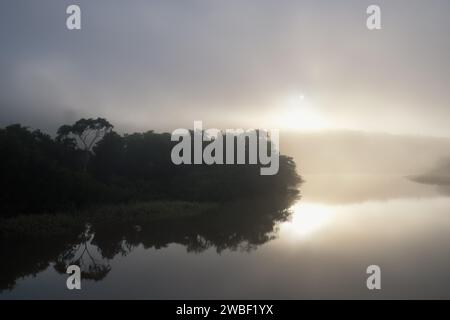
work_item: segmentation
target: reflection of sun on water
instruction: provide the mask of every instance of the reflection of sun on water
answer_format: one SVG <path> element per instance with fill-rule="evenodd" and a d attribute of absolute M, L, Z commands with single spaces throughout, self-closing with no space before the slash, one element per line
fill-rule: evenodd
<path fill-rule="evenodd" d="M 301 238 L 309 236 L 320 229 L 331 221 L 333 217 L 333 210 L 329 206 L 313 203 L 303 203 L 299 201 L 291 207 L 292 212 L 292 217 L 290 221 L 283 223 L 280 227 L 280 231 L 293 237 L 299 237 Z"/>

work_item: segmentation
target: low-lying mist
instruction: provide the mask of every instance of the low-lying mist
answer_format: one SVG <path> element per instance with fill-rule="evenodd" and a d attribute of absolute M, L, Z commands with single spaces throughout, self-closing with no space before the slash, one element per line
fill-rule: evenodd
<path fill-rule="evenodd" d="M 395 135 L 383 133 L 370 133 L 355 131 L 335 131 L 300 133 L 290 132 L 281 132 L 280 148 L 283 153 L 293 156 L 302 174 L 379 174 L 408 176 L 422 174 L 434 170 L 444 159 L 450 159 L 450 138 L 440 138 L 420 136 Z"/>

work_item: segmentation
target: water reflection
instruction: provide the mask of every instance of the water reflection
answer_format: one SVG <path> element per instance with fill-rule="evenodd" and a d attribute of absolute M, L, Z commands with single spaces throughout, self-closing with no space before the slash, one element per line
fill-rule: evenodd
<path fill-rule="evenodd" d="M 88 225 L 84 233 L 79 236 L 79 243 L 63 251 L 58 257 L 54 266 L 55 270 L 61 273 L 65 273 L 69 265 L 78 265 L 81 270 L 82 279 L 93 280 L 98 281 L 104 279 L 111 270 L 108 260 L 103 257 L 95 257 L 97 249 L 92 243 L 95 233 L 92 233 L 90 225 Z"/>
<path fill-rule="evenodd" d="M 280 227 L 280 231 L 284 234 L 291 234 L 288 236 L 302 238 L 310 236 L 314 233 L 330 223 L 334 215 L 332 207 L 316 203 L 298 202 L 291 207 L 292 217 L 289 221 L 281 224 Z"/>
<path fill-rule="evenodd" d="M 52 265 L 57 272 L 65 274 L 68 266 L 75 264 L 80 266 L 83 279 L 98 281 L 103 280 L 110 272 L 112 268 L 109 262 L 117 256 L 126 256 L 139 246 L 149 249 L 162 249 L 171 244 L 183 245 L 188 253 L 199 253 L 212 248 L 219 254 L 226 249 L 236 251 L 244 251 L 248 252 L 276 237 L 278 226 L 281 222 L 287 221 L 292 211 L 289 209 L 299 197 L 298 193 L 294 191 L 288 194 L 263 198 L 245 199 L 225 204 L 211 212 L 200 216 L 154 222 L 146 225 L 140 225 L 117 223 L 110 221 L 95 222 L 89 225 L 84 232 L 76 237 L 54 239 L 43 242 L 25 241 L 10 243 L 2 243 L 0 247 L 1 275 L 0 290 L 12 290 L 18 278 L 36 274 Z"/>
<path fill-rule="evenodd" d="M 292 197 L 251 200 L 231 204 L 212 215 L 149 225 L 124 225 L 95 223 L 80 236 L 51 242 L 0 244 L 1 289 L 11 288 L 1 293 L 0 298 L 57 298 L 198 299 L 284 299 L 315 298 L 450 298 L 450 218 L 450 198 L 433 186 L 415 183 L 403 177 L 387 176 L 361 177 L 307 176 L 302 188 L 302 199 L 298 201 Z M 67 290 L 65 286 L 67 275 L 55 271 L 55 267 L 63 272 L 66 265 L 74 261 L 82 263 L 85 274 L 93 280 L 82 282 L 82 291 L 76 292 Z M 372 264 L 378 264 L 382 270 L 382 290 L 377 292 L 366 290 L 366 267 Z"/>

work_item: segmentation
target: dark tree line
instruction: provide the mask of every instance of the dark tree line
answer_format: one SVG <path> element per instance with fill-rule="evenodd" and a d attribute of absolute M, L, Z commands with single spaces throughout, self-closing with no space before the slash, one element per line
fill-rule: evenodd
<path fill-rule="evenodd" d="M 106 119 L 81 119 L 74 124 L 60 127 L 56 139 L 38 130 L 33 130 L 17 124 L 0 129 L 0 186 L 2 191 L 0 195 L 0 214 L 4 216 L 20 213 L 33 213 L 75 210 L 94 204 L 160 199 L 173 199 L 203 201 L 225 201 L 238 198 L 246 198 L 263 194 L 284 192 L 300 181 L 295 169 L 295 164 L 290 157 L 280 156 L 279 173 L 272 176 L 261 176 L 258 165 L 174 165 L 170 157 L 172 148 L 177 142 L 172 142 L 170 134 L 149 132 L 120 135 L 113 130 L 113 126 Z"/>

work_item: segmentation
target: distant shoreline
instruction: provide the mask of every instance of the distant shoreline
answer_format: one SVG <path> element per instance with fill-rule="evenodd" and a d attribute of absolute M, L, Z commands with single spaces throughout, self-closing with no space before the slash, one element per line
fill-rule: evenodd
<path fill-rule="evenodd" d="M 408 176 L 406 177 L 412 181 L 423 184 L 433 185 L 444 186 L 450 186 L 450 176 L 448 175 L 439 175 L 424 174 L 420 175 L 416 175 Z"/>

